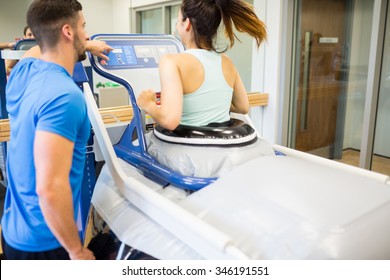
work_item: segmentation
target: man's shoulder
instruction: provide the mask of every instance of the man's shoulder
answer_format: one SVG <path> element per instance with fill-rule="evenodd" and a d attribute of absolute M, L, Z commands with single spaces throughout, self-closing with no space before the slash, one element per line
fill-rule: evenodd
<path fill-rule="evenodd" d="M 37 59 L 35 58 L 30 57 L 28 58 L 23 59 L 18 62 L 17 63 L 13 69 L 12 68 L 11 74 L 14 74 L 18 72 L 19 71 L 25 71 L 27 69 L 31 68 L 31 67 Z"/>
<path fill-rule="evenodd" d="M 38 59 L 34 57 L 28 57 L 21 59 L 18 63 L 18 65 L 26 65 L 31 64 L 37 61 L 38 61 Z"/>
<path fill-rule="evenodd" d="M 37 60 L 33 58 L 27 58 L 18 62 L 14 68 L 12 69 L 11 73 L 7 82 L 7 88 L 10 89 L 10 88 L 17 89 L 18 92 L 22 86 L 28 82 L 29 77 L 33 67 L 33 63 Z"/>

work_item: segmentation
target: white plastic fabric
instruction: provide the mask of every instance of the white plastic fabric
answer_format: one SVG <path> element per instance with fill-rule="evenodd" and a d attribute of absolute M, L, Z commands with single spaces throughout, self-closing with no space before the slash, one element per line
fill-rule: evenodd
<path fill-rule="evenodd" d="M 227 234 L 233 239 L 236 246 L 251 258 L 256 259 L 390 259 L 390 186 L 365 177 L 334 168 L 318 165 L 297 158 L 276 156 L 263 156 L 234 168 L 211 185 L 187 197 L 185 192 L 169 187 L 164 189 L 145 178 L 125 162 L 120 161 L 128 175 L 140 180 L 149 187 L 177 202 L 183 207 Z M 93 197 L 93 204 L 120 240 L 137 249 L 161 259 L 198 259 L 202 257 L 157 223 L 138 211 L 116 188 L 107 170 L 104 167 L 97 183 Z"/>
<path fill-rule="evenodd" d="M 275 155 L 273 150 L 269 142 L 262 138 L 258 138 L 256 142 L 247 146 L 235 147 L 196 146 L 164 142 L 156 137 L 153 133 L 147 134 L 148 144 L 148 151 L 150 155 L 157 159 L 159 163 L 185 176 L 206 177 L 220 177 L 232 168 L 250 160 L 263 156 L 271 156 Z"/>
<path fill-rule="evenodd" d="M 119 191 L 115 186 L 112 178 L 106 166 L 104 166 L 100 174 L 96 184 L 92 199 L 92 203 L 97 212 L 109 226 L 111 230 L 115 233 L 119 240 L 135 248 L 159 259 L 203 259 L 201 256 L 164 229 L 161 225 L 153 221 L 142 213 L 127 200 Z M 155 183 L 146 179 L 133 167 L 121 160 L 119 160 L 121 166 L 127 174 L 145 183 L 145 187 L 150 188 L 177 202 L 185 198 L 187 195 L 185 191 L 171 187 L 163 188 Z"/>

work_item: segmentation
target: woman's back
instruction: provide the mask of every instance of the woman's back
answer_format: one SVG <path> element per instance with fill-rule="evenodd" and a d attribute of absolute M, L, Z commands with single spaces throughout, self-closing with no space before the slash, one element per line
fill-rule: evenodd
<path fill-rule="evenodd" d="M 204 80 L 204 76 L 205 72 L 202 63 L 190 52 L 194 49 L 190 49 L 183 53 L 171 56 L 174 60 L 180 72 L 180 76 L 182 80 L 183 88 L 183 94 L 191 93 L 195 91 L 203 84 Z M 233 88 L 234 86 L 234 80 L 237 74 L 236 70 L 234 65 L 228 56 L 224 54 L 221 54 L 222 71 L 226 81 L 229 86 Z"/>
<path fill-rule="evenodd" d="M 234 82 L 234 77 L 236 76 L 235 69 L 233 65 L 226 55 L 222 55 L 214 52 L 201 49 L 188 49 L 185 54 L 176 55 L 174 59 L 179 71 L 181 79 L 183 82 L 183 111 L 180 123 L 185 125 L 198 126 L 204 126 L 213 122 L 225 122 L 229 120 L 229 111 L 232 98 Z"/>

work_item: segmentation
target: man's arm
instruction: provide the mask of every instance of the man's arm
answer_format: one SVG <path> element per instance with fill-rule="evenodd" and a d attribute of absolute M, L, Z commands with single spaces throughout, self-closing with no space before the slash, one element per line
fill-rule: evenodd
<path fill-rule="evenodd" d="M 109 58 L 104 54 L 108 54 L 113 48 L 108 45 L 103 41 L 93 40 L 88 40 L 86 44 L 86 50 L 90 52 L 94 55 L 99 57 L 105 60 L 109 60 Z"/>
<path fill-rule="evenodd" d="M 36 189 L 39 199 L 39 203 L 46 221 L 50 229 L 64 248 L 68 252 L 71 259 L 94 259 L 93 253 L 89 250 L 84 248 L 79 237 L 77 226 L 74 220 L 74 212 L 71 187 L 69 180 L 69 175 L 71 168 L 74 143 L 63 137 L 56 134 L 44 131 L 37 131 L 34 142 L 34 155 L 36 171 Z"/>
<path fill-rule="evenodd" d="M 98 56 L 105 60 L 108 60 L 108 57 L 104 54 L 108 54 L 113 48 L 108 45 L 103 41 L 91 40 L 93 41 L 87 41 L 86 48 L 86 50 L 90 52 L 94 55 Z M 41 55 L 41 51 L 39 46 L 35 46 L 33 47 L 27 51 L 25 53 L 21 59 L 29 57 L 39 58 Z"/>

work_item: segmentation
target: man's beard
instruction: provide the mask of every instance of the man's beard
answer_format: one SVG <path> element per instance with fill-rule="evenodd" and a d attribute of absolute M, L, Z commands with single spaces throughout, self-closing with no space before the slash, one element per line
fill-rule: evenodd
<path fill-rule="evenodd" d="M 79 54 L 77 62 L 80 62 L 86 59 L 87 57 L 85 52 L 81 53 L 83 54 Z"/>
<path fill-rule="evenodd" d="M 82 61 L 86 59 L 86 55 L 85 44 L 79 39 L 78 34 L 75 34 L 75 39 L 73 43 L 73 45 L 76 51 L 78 56 L 77 61 L 78 62 Z"/>

